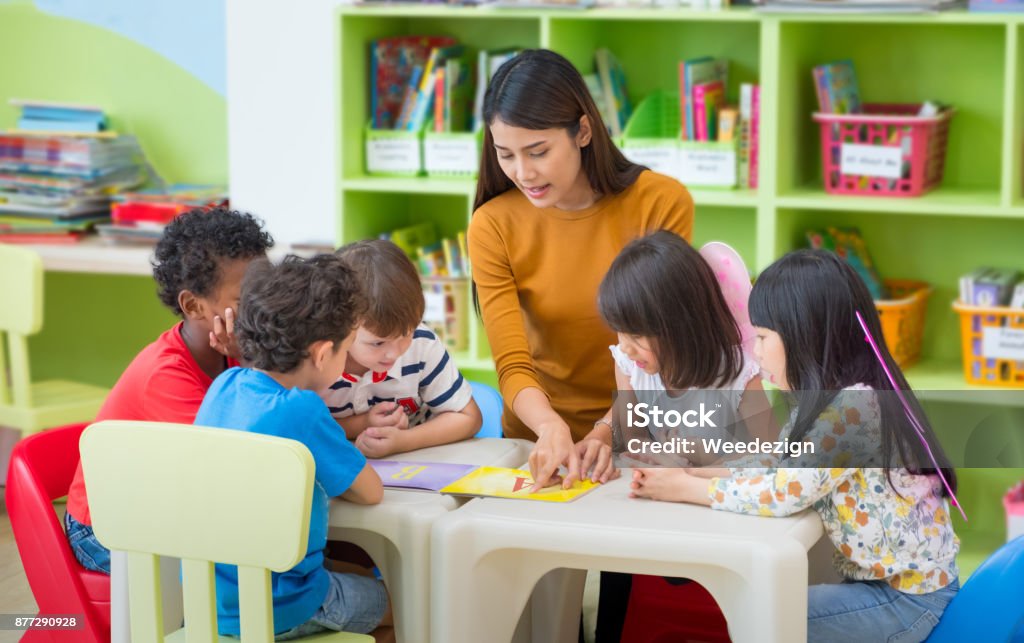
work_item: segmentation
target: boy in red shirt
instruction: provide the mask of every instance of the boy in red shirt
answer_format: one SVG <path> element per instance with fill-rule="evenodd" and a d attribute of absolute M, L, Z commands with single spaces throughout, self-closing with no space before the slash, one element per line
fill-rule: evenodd
<path fill-rule="evenodd" d="M 239 353 L 233 337 L 232 327 L 239 300 L 242 279 L 250 261 L 263 257 L 274 242 L 251 215 L 219 208 L 207 211 L 194 211 L 181 215 L 169 224 L 154 251 L 153 272 L 161 301 L 183 319 L 140 352 L 120 377 L 99 412 L 96 421 L 112 419 L 184 423 L 191 424 L 213 379 L 228 368 L 236 366 Z M 68 540 L 79 562 L 88 569 L 110 574 L 110 552 L 97 541 L 93 533 L 82 469 L 80 463 L 68 494 L 65 522 Z"/>

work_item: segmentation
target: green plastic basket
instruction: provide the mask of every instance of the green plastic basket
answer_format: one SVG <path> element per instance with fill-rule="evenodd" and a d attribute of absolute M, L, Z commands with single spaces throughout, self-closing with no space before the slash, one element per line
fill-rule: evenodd
<path fill-rule="evenodd" d="M 415 131 L 374 129 L 369 122 L 365 129 L 365 147 L 366 173 L 372 175 L 408 177 L 421 175 L 423 171 L 423 159 L 422 148 L 423 130 Z"/>
<path fill-rule="evenodd" d="M 736 142 L 710 142 L 682 141 L 681 136 L 681 113 L 679 96 L 656 91 L 641 102 L 626 125 L 620 143 L 623 153 L 634 162 L 644 165 L 655 171 L 671 176 L 692 187 L 730 189 L 736 187 Z"/>
<path fill-rule="evenodd" d="M 475 178 L 478 174 L 483 136 L 483 129 L 473 132 L 435 132 L 429 123 L 423 139 L 423 161 L 426 174 L 431 177 L 444 178 Z"/>
<path fill-rule="evenodd" d="M 625 155 L 633 161 L 660 173 L 675 177 L 679 174 L 678 144 L 680 140 L 680 110 L 679 97 L 659 92 L 649 96 L 642 101 L 629 119 L 623 132 L 620 147 Z"/>

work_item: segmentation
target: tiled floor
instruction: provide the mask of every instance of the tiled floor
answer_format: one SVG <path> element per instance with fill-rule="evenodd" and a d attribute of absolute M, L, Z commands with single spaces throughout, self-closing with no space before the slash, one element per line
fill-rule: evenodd
<path fill-rule="evenodd" d="M 35 614 L 37 608 L 24 573 L 2 497 L 2 487 L 0 487 L 0 613 Z M 12 643 L 19 640 L 20 632 L 0 631 L 0 643 Z"/>

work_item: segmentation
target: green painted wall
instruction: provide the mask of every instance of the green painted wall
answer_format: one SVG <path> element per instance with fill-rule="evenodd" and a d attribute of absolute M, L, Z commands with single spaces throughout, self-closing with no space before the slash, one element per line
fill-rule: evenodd
<path fill-rule="evenodd" d="M 136 135 L 153 167 L 168 181 L 218 183 L 227 182 L 226 105 L 223 97 L 173 63 L 146 48 L 111 31 L 41 13 L 27 2 L 0 3 L 0 128 L 13 127 L 18 115 L 6 102 L 13 97 L 77 102 L 104 106 L 115 130 Z M 142 277 L 47 273 L 44 329 L 30 343 L 34 379 L 62 376 L 109 387 L 138 351 L 174 322 L 173 316 L 158 303 L 152 279 Z"/>

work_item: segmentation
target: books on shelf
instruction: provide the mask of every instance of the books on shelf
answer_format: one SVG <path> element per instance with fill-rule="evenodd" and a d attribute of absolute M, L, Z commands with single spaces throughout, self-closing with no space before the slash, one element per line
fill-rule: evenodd
<path fill-rule="evenodd" d="M 811 248 L 828 250 L 837 253 L 860 277 L 875 301 L 888 299 L 889 293 L 877 271 L 866 244 L 859 231 L 856 227 L 829 227 L 824 230 L 808 230 L 806 234 L 808 244 Z"/>
<path fill-rule="evenodd" d="M 857 79 L 853 63 L 850 59 L 816 66 L 812 71 L 815 82 L 816 93 L 820 112 L 827 113 L 842 114 L 861 113 L 862 107 Z"/>
<path fill-rule="evenodd" d="M 500 67 L 504 63 L 516 56 L 520 50 L 516 48 L 506 48 L 489 51 L 482 49 L 478 52 L 477 61 L 477 76 L 473 107 L 472 131 L 479 131 L 483 126 L 483 103 L 486 90 L 490 80 Z"/>
<path fill-rule="evenodd" d="M 1021 281 L 1021 274 L 1018 270 L 1003 268 L 981 267 L 961 277 L 959 281 L 959 293 L 960 301 L 969 305 L 988 307 L 1010 306 L 1016 308 L 1024 308 L 1024 281 Z"/>
<path fill-rule="evenodd" d="M 728 77 L 729 61 L 725 59 L 717 59 L 710 57 L 701 57 L 680 62 L 679 66 L 681 129 L 683 140 L 698 140 L 697 135 L 695 95 L 695 88 L 699 85 L 707 85 L 711 83 L 719 82 L 724 90 L 728 85 Z"/>
<path fill-rule="evenodd" d="M 373 41 L 370 50 L 371 70 L 370 90 L 372 127 L 376 129 L 396 129 L 411 87 L 422 80 L 424 68 L 434 47 L 447 47 L 457 44 L 453 38 L 445 36 L 414 36 L 384 37 Z M 416 67 L 421 71 L 413 78 Z"/>
<path fill-rule="evenodd" d="M 613 137 L 620 137 L 632 112 L 632 107 L 628 95 L 624 70 L 610 50 L 606 48 L 600 48 L 595 51 L 595 66 L 601 90 L 600 97 L 604 104 L 599 110 Z"/>

